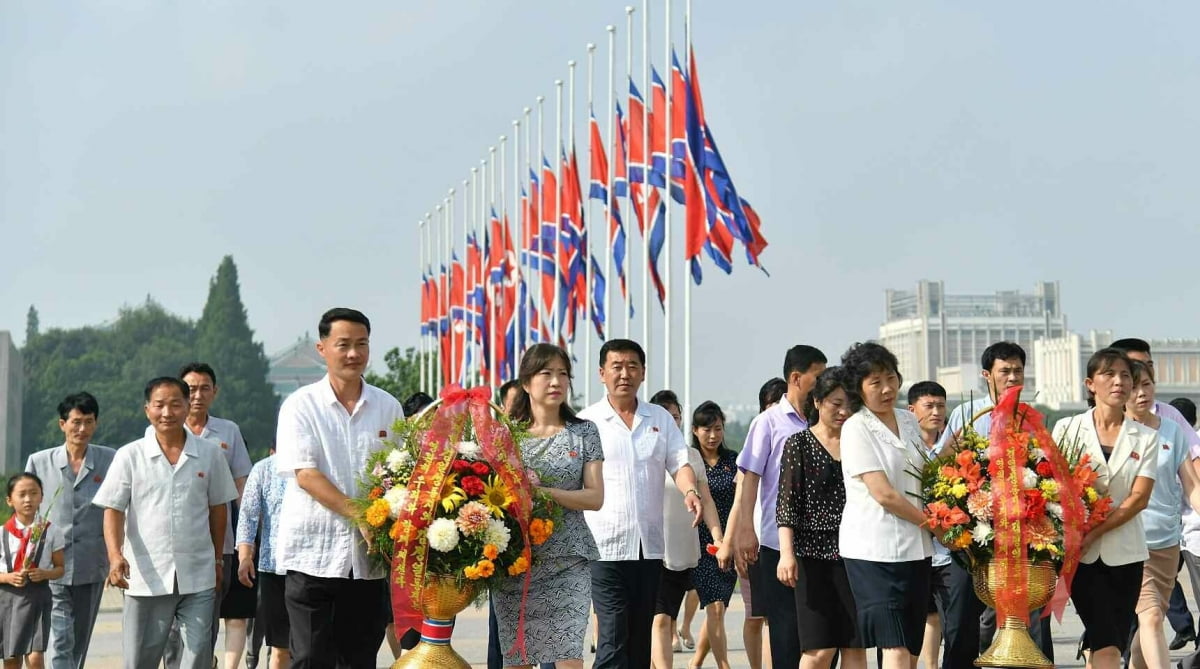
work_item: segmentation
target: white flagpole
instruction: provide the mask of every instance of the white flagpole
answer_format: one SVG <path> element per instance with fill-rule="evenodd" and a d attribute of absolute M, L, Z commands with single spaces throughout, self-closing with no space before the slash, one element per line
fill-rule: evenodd
<path fill-rule="evenodd" d="M 459 355 L 457 348 L 455 326 L 452 316 L 452 301 L 451 296 L 455 288 L 461 288 L 453 285 L 453 255 L 454 211 L 455 189 L 451 188 L 446 202 L 447 212 L 446 226 L 444 242 L 445 242 L 447 267 L 447 304 L 448 332 L 450 339 L 450 361 L 447 367 L 448 373 L 445 383 L 447 384 L 460 382 L 458 371 L 455 367 L 455 362 Z"/>
<path fill-rule="evenodd" d="M 435 395 L 436 377 L 436 372 L 438 368 L 439 340 L 437 336 L 439 325 L 435 306 L 434 325 L 430 332 L 430 337 L 428 355 L 429 359 L 428 370 L 428 375 L 423 384 L 426 394 Z M 440 217 L 440 208 L 435 216 L 432 212 L 427 213 L 426 233 L 421 243 L 426 247 L 427 264 L 431 275 L 430 280 L 437 286 L 436 274 L 432 271 L 436 264 L 435 260 L 437 252 L 434 242 L 436 223 Z"/>
<path fill-rule="evenodd" d="M 537 141 L 538 155 L 534 158 L 534 162 L 539 184 L 538 203 L 538 215 L 535 224 L 535 237 L 538 241 L 539 251 L 537 262 L 536 279 L 538 299 L 534 306 L 539 316 L 539 324 L 544 331 L 549 332 L 552 322 L 545 318 L 545 303 L 547 296 L 543 292 L 542 261 L 544 238 L 542 227 L 542 221 L 548 217 L 548 212 L 543 211 L 541 193 L 545 192 L 547 186 L 543 166 L 545 158 L 544 147 L 544 133 L 543 129 L 545 96 L 538 96 L 537 123 Z"/>
<path fill-rule="evenodd" d="M 624 331 L 623 336 L 628 339 L 631 335 L 631 318 L 627 307 L 633 303 L 633 280 L 630 263 L 633 245 L 632 226 L 636 224 L 636 220 L 631 219 L 626 229 L 626 255 L 624 261 L 624 273 L 626 277 L 626 299 L 628 303 L 623 307 L 624 315 Z M 628 82 L 632 81 L 633 53 L 633 15 L 636 10 L 633 6 L 626 6 L 627 21 L 626 44 L 626 79 L 625 88 L 628 89 Z M 633 198 L 632 189 L 628 177 L 628 137 L 626 137 L 626 155 L 624 156 L 626 165 L 626 181 L 627 189 L 626 198 L 629 205 L 627 211 L 635 217 L 637 205 Z M 611 160 L 616 161 L 615 153 L 618 149 L 615 131 L 612 135 L 614 156 Z M 641 317 L 645 319 L 649 316 L 644 310 Z M 615 105 L 610 113 L 615 114 Z M 643 310 L 646 303 L 643 301 Z"/>
<path fill-rule="evenodd" d="M 533 295 L 534 283 L 539 279 L 536 271 L 529 271 L 529 264 L 525 263 L 522 270 L 522 276 L 525 280 L 527 297 L 522 306 L 525 311 L 525 323 L 520 336 L 520 352 L 523 354 L 529 343 L 529 328 L 532 323 L 533 309 Z M 524 159 L 525 171 L 516 170 L 518 183 L 523 183 L 530 171 L 530 148 L 532 132 L 531 107 L 525 107 L 523 111 L 524 143 Z M 523 246 L 527 238 L 536 238 L 535 234 L 526 226 L 534 226 L 532 230 L 537 230 L 538 222 L 525 219 L 526 209 L 522 208 L 521 214 L 522 226 L 522 236 L 520 242 Z M 531 191 L 528 194 L 530 205 L 536 194 Z M 516 191 L 519 195 L 520 188 Z M 529 248 L 523 249 L 528 252 Z"/>
<path fill-rule="evenodd" d="M 496 342 L 496 301 L 503 298 L 500 291 L 495 291 L 487 283 L 490 278 L 490 272 L 485 260 L 481 257 L 481 265 L 485 270 L 484 278 L 485 294 L 490 294 L 492 299 L 488 300 L 486 315 L 489 322 L 488 337 L 488 357 L 489 381 L 495 387 L 499 386 L 497 374 L 498 370 Z M 495 207 L 496 197 L 496 147 L 489 147 L 488 180 L 489 193 L 486 208 L 484 213 L 486 217 L 485 231 L 490 235 L 491 214 Z M 488 253 L 492 253 L 491 244 L 499 243 L 503 240 L 490 239 Z M 503 147 L 504 136 L 500 136 L 501 147 Z"/>
<path fill-rule="evenodd" d="M 506 150 L 507 136 L 501 135 L 499 139 L 499 145 L 500 157 L 498 162 L 500 175 L 498 179 L 500 199 L 500 211 L 497 215 L 504 235 L 511 234 L 505 220 L 507 213 L 507 186 L 505 182 L 507 174 L 506 164 L 507 154 Z M 504 284 L 510 278 L 503 270 L 508 261 L 502 237 L 499 241 L 501 245 L 500 249 L 501 263 L 501 278 L 496 290 L 500 304 L 504 305 Z M 507 328 L 507 323 L 501 323 L 498 331 L 493 331 L 492 339 L 493 343 L 493 361 L 497 361 L 499 347 L 506 347 L 507 341 L 503 330 Z M 493 384 L 499 387 L 498 362 L 493 362 Z M 498 314 L 504 311 L 493 308 L 493 313 Z M 495 196 L 495 184 L 493 184 L 493 199 Z"/>
<path fill-rule="evenodd" d="M 651 162 L 649 114 L 652 100 L 652 91 L 650 77 L 649 31 L 650 9 L 649 0 L 643 0 L 643 114 L 642 169 L 643 217 L 644 229 L 642 238 L 643 244 L 643 282 L 642 307 L 643 317 L 642 346 L 646 349 L 652 349 L 650 342 L 650 314 L 649 307 L 650 281 L 650 261 L 649 242 L 651 230 L 650 193 L 653 187 L 649 182 L 649 167 Z M 649 398 L 651 382 L 650 370 L 647 365 L 642 391 L 643 400 Z"/>
<path fill-rule="evenodd" d="M 555 163 L 556 185 L 557 190 L 554 194 L 555 208 L 555 216 L 553 220 L 554 238 L 554 264 L 553 305 L 551 337 L 555 343 L 561 338 L 561 332 L 562 324 L 559 319 L 561 292 L 560 287 L 562 280 L 560 276 L 561 230 L 562 204 L 560 195 L 563 189 L 563 176 L 561 150 L 563 146 L 562 137 L 562 122 L 563 80 L 556 80 L 556 120 L 555 143 L 556 159 Z"/>
<path fill-rule="evenodd" d="M 435 392 L 429 394 L 436 396 L 442 386 L 442 376 L 441 323 L 440 315 L 442 311 L 443 303 L 446 299 L 445 290 L 440 281 L 435 283 L 438 287 L 438 316 L 435 321 L 434 333 L 435 337 L 434 349 L 436 362 L 432 371 L 430 388 Z M 441 237 L 445 223 L 444 205 L 440 204 L 435 206 L 437 224 L 431 229 L 430 240 L 431 256 L 436 259 L 440 258 L 442 262 L 434 261 L 434 267 L 446 265 L 446 260 L 443 254 L 444 246 L 441 242 Z"/>
<path fill-rule="evenodd" d="M 595 280 L 590 254 L 590 237 L 585 224 L 583 249 L 586 274 L 583 333 L 585 338 L 585 348 L 584 361 L 590 361 L 592 354 L 591 320 L 592 314 L 592 287 Z M 594 115 L 593 102 L 594 56 L 596 45 L 588 42 L 587 47 L 588 58 L 587 65 L 587 105 L 589 114 L 588 135 L 589 192 L 591 177 L 592 151 L 590 117 Z M 584 363 L 585 405 L 590 407 L 592 390 L 591 377 L 591 365 Z M 584 222 L 594 222 L 592 200 L 589 193 L 586 206 L 587 214 Z M 572 111 L 574 108 L 575 97 L 572 93 Z M 572 122 L 572 136 L 576 126 Z M 572 69 L 572 84 L 574 73 Z"/>
<path fill-rule="evenodd" d="M 470 312 L 468 302 L 469 292 L 472 282 L 468 243 L 473 213 L 472 199 L 474 187 L 474 179 L 463 179 L 463 230 L 464 252 L 462 260 L 464 281 L 463 289 L 464 345 L 463 366 L 461 376 L 463 388 L 471 385 L 470 363 L 469 359 L 473 349 Z M 476 172 L 478 168 L 471 168 L 472 173 Z"/>
<path fill-rule="evenodd" d="M 606 198 L 605 205 L 607 209 L 605 221 L 605 278 L 608 283 L 604 295 L 604 308 L 606 319 L 603 329 L 605 341 L 611 336 L 611 324 L 614 314 L 611 309 L 611 292 L 615 289 L 620 290 L 620 282 L 615 282 L 612 265 L 614 240 L 612 234 L 612 223 L 616 198 L 614 184 L 614 174 L 616 157 L 614 147 L 606 151 L 608 155 L 606 181 Z M 608 127 L 609 145 L 615 147 L 614 120 L 614 111 L 615 25 L 607 25 L 608 39 L 608 100 L 606 110 Z M 593 364 L 588 360 L 587 365 Z"/>
<path fill-rule="evenodd" d="M 663 340 L 663 363 L 664 367 L 663 388 L 671 388 L 671 351 L 672 327 L 671 309 L 672 261 L 673 249 L 671 244 L 672 236 L 671 216 L 672 208 L 671 188 L 672 124 L 672 87 L 669 83 L 671 72 L 667 70 L 668 77 L 664 84 L 664 112 L 666 116 L 664 120 L 664 144 L 666 148 L 666 164 L 664 170 L 664 195 L 663 200 L 665 204 L 663 270 L 664 299 Z M 664 68 L 669 68 L 671 63 L 671 0 L 664 0 L 665 50 Z"/>
<path fill-rule="evenodd" d="M 692 388 L 692 311 L 691 306 L 693 283 L 690 274 L 690 268 L 685 261 L 685 265 L 683 278 L 684 296 L 684 310 L 683 365 L 684 382 L 683 395 L 684 408 L 683 417 L 690 431 L 693 407 L 691 394 Z M 686 0 L 685 7 L 685 38 L 686 50 L 683 55 L 684 59 L 690 59 L 692 33 L 691 22 L 691 0 Z M 685 207 L 702 206 L 700 202 L 695 203 L 687 202 Z M 697 175 L 697 178 L 703 179 L 703 175 Z M 684 67 L 682 62 L 679 67 Z M 686 100 L 682 103 L 687 104 Z"/>
<path fill-rule="evenodd" d="M 525 229 L 524 212 L 521 207 L 519 194 L 521 181 L 520 158 L 521 120 L 513 120 L 513 172 L 514 219 L 517 232 L 517 239 L 514 244 L 516 267 L 516 290 L 514 294 L 519 301 L 521 292 L 520 287 L 524 281 L 526 274 L 525 268 L 521 260 L 521 255 L 524 251 Z M 524 301 L 514 305 L 514 314 L 518 308 L 522 313 L 516 314 L 517 326 L 514 336 L 514 344 L 513 355 L 518 359 L 514 361 L 513 369 L 515 379 L 518 366 L 519 358 L 524 346 L 524 328 L 520 326 L 523 314 L 526 307 Z"/>
<path fill-rule="evenodd" d="M 426 365 L 427 323 L 424 319 L 425 315 L 419 309 L 419 328 L 422 333 L 419 339 L 418 355 L 419 359 L 419 380 L 418 387 L 423 390 L 427 372 Z M 418 268 L 423 278 L 420 291 L 420 305 L 425 306 L 425 295 L 427 291 L 427 285 L 425 281 L 425 249 L 424 245 L 425 219 L 418 219 Z"/>

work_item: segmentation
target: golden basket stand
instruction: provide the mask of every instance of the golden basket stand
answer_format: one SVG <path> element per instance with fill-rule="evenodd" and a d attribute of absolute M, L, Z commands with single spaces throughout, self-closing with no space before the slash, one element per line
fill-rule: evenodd
<path fill-rule="evenodd" d="M 1025 619 L 1010 616 L 1000 622 L 992 644 L 974 663 L 977 667 L 1000 667 L 1038 669 L 1053 669 L 1054 664 L 1048 660 L 1031 638 Z M 1031 611 L 1047 605 L 1055 590 L 1058 575 L 1053 566 L 1048 563 L 1033 564 L 1026 562 L 1024 566 L 1027 574 L 1028 592 L 1028 606 Z M 985 564 L 978 564 L 971 569 L 976 595 L 990 607 L 995 607 L 995 592 L 1002 587 L 995 577 L 995 562 Z"/>
<path fill-rule="evenodd" d="M 391 669 L 471 669 L 471 665 L 462 658 L 450 645 L 450 637 L 455 617 L 474 601 L 478 592 L 477 586 L 468 582 L 461 582 L 450 576 L 428 574 L 420 596 L 422 612 L 425 618 L 421 631 L 421 640 L 415 648 L 405 652 L 391 665 Z"/>

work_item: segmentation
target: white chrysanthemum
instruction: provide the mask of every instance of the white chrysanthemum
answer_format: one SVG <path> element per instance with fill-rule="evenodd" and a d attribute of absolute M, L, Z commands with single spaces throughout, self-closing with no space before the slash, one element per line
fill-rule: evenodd
<path fill-rule="evenodd" d="M 398 518 L 402 509 L 408 500 L 408 491 L 406 487 L 400 486 L 394 486 L 384 494 L 383 499 L 389 504 L 389 514 L 392 519 Z"/>
<path fill-rule="evenodd" d="M 413 457 L 406 449 L 394 449 L 386 456 L 386 465 L 395 472 L 413 463 Z"/>
<path fill-rule="evenodd" d="M 1022 489 L 1033 489 L 1038 487 L 1039 478 L 1035 470 L 1027 467 L 1023 469 Z"/>
<path fill-rule="evenodd" d="M 485 535 L 484 542 L 495 545 L 500 552 L 504 552 L 508 547 L 511 537 L 510 531 L 503 521 L 498 519 L 490 519 Z"/>
<path fill-rule="evenodd" d="M 1061 519 L 1063 512 L 1062 504 L 1055 502 L 1046 502 L 1046 510 L 1049 515 L 1057 519 Z"/>
<path fill-rule="evenodd" d="M 442 552 L 448 552 L 453 550 L 457 547 L 460 537 L 459 531 L 454 521 L 446 518 L 438 518 L 431 523 L 427 530 L 427 537 L 430 548 Z"/>
<path fill-rule="evenodd" d="M 482 449 L 476 442 L 459 442 L 457 445 L 457 452 L 463 457 L 469 460 L 478 460 L 482 454 Z"/>
<path fill-rule="evenodd" d="M 1029 455 L 1033 462 L 1039 462 L 1046 458 L 1043 450 L 1037 447 L 1035 447 L 1030 450 Z"/>
<path fill-rule="evenodd" d="M 993 538 L 993 530 L 990 524 L 984 521 L 978 521 L 972 534 L 973 541 L 981 545 L 984 545 Z"/>

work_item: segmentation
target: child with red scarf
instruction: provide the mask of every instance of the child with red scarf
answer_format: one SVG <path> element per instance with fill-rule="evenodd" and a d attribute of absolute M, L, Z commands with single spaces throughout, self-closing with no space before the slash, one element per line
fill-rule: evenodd
<path fill-rule="evenodd" d="M 43 665 L 43 654 L 47 646 L 51 624 L 51 596 L 49 581 L 62 576 L 64 539 L 60 531 L 37 517 L 43 497 L 42 483 L 36 475 L 26 472 L 9 478 L 7 489 L 7 502 L 14 512 L 2 528 L 0 544 L 0 631 L 0 649 L 5 669 L 19 669 L 24 657 L 29 667 L 40 669 Z"/>

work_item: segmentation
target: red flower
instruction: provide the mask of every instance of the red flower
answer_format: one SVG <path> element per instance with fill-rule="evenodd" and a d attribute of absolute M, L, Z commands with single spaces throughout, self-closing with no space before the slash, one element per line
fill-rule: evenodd
<path fill-rule="evenodd" d="M 1048 461 L 1044 460 L 1037 464 L 1035 471 L 1040 477 L 1047 478 L 1051 478 L 1053 475 L 1053 471 L 1052 467 Z"/>
<path fill-rule="evenodd" d="M 454 473 L 462 473 L 470 468 L 470 463 L 461 459 L 457 459 L 452 462 L 451 468 Z"/>
<path fill-rule="evenodd" d="M 482 495 L 484 492 L 484 484 L 482 480 L 476 476 L 464 476 L 461 481 L 461 485 L 463 489 L 469 496 L 476 497 Z"/>
<path fill-rule="evenodd" d="M 484 476 L 490 473 L 491 471 L 487 464 L 483 462 L 477 461 L 471 464 L 471 470 L 478 476 Z"/>
<path fill-rule="evenodd" d="M 1045 515 L 1046 501 L 1040 490 L 1035 489 L 1022 490 L 1023 501 L 1025 509 L 1023 516 L 1024 520 L 1029 521 L 1037 520 Z"/>

